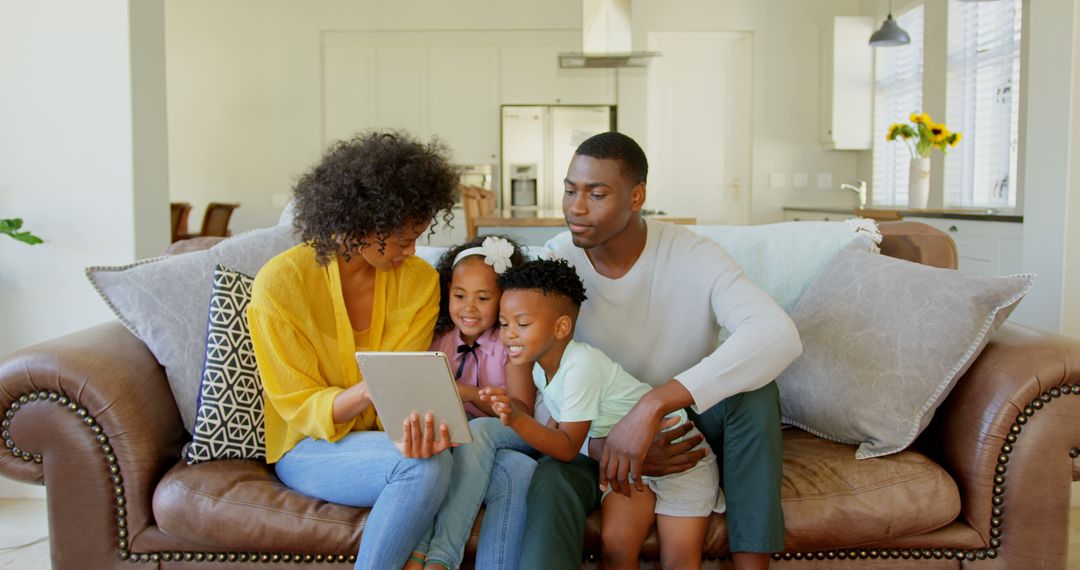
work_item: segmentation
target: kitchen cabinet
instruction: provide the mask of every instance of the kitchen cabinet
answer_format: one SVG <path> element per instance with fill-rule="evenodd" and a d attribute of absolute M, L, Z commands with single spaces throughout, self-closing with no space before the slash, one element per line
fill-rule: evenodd
<path fill-rule="evenodd" d="M 373 128 L 401 128 L 425 139 L 436 135 L 453 150 L 452 162 L 465 164 L 492 164 L 498 162 L 499 105 L 497 72 L 498 50 L 497 46 L 422 45 L 367 45 L 363 43 L 341 43 L 324 46 L 324 144 Z"/>
<path fill-rule="evenodd" d="M 542 43 L 530 45 L 504 45 L 501 49 L 501 63 L 499 72 L 502 103 L 527 105 L 542 104 L 610 105 L 616 104 L 614 69 L 561 69 L 558 64 L 558 53 L 580 51 L 580 35 L 570 34 L 560 42 L 554 35 Z"/>
<path fill-rule="evenodd" d="M 964 272 L 994 277 L 1022 273 L 1022 224 L 1018 223 L 962 220 L 935 218 L 905 217 L 904 221 L 919 221 L 948 233 L 956 242 L 959 260 L 958 269 Z"/>
<path fill-rule="evenodd" d="M 836 16 L 826 25 L 822 35 L 821 90 L 821 141 L 826 148 L 837 150 L 867 150 L 872 148 L 873 136 L 873 104 L 874 72 L 873 49 L 868 44 L 868 39 L 874 31 L 874 18 L 866 17 Z"/>
<path fill-rule="evenodd" d="M 429 90 L 427 100 L 428 132 L 437 136 L 452 149 L 452 161 L 459 164 L 497 164 L 499 149 L 499 121 L 498 48 L 493 46 L 443 46 L 429 50 Z"/>
<path fill-rule="evenodd" d="M 784 210 L 784 221 L 788 222 L 793 221 L 839 221 L 849 219 L 855 217 L 854 214 L 831 213 L 826 212 L 800 211 Z"/>

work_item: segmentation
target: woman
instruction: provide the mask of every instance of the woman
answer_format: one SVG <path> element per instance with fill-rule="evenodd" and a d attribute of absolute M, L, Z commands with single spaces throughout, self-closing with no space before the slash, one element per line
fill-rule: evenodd
<path fill-rule="evenodd" d="M 384 434 L 353 355 L 357 351 L 426 351 L 439 310 L 439 276 L 429 264 L 414 256 L 416 242 L 440 212 L 447 223 L 459 177 L 445 159 L 445 149 L 436 143 L 424 145 L 401 133 L 371 133 L 334 144 L 315 168 L 300 178 L 294 192 L 295 224 L 304 242 L 270 260 L 256 277 L 248 316 L 253 344 L 264 387 L 267 460 L 287 487 L 316 498 L 357 507 L 370 507 L 355 568 L 401 569 L 428 528 L 448 488 L 452 466 L 445 424 L 439 437 L 432 436 L 434 419 L 428 415 L 423 439 L 417 414 L 405 421 L 406 440 L 395 444 Z"/>

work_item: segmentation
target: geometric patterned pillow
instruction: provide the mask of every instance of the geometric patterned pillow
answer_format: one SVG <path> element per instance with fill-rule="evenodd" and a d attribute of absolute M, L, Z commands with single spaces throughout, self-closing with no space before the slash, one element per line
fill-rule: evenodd
<path fill-rule="evenodd" d="M 246 315 L 246 310 L 251 298 L 252 278 L 219 265 L 215 268 L 213 288 L 209 308 L 209 321 L 206 339 L 206 354 L 193 437 L 185 453 L 186 460 L 190 464 L 217 459 L 232 458 L 265 459 L 265 442 L 262 386 L 252 346 Z"/>

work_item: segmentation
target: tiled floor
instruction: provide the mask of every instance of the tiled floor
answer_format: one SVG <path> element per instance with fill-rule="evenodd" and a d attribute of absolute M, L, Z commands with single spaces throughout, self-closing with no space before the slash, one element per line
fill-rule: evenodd
<path fill-rule="evenodd" d="M 45 501 L 40 499 L 0 499 L 0 570 L 42 570 L 50 567 L 50 562 L 47 537 L 48 531 Z"/>
<path fill-rule="evenodd" d="M 49 568 L 50 564 L 47 536 L 47 518 L 44 500 L 30 500 L 0 499 L 0 570 L 41 570 Z M 1070 526 L 1070 553 L 1068 566 L 1069 570 L 1080 570 L 1080 507 L 1075 506 L 1071 509 Z"/>

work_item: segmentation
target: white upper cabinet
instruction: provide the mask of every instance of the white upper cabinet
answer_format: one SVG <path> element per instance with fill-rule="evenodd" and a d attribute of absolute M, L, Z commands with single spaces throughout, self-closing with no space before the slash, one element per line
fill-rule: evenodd
<path fill-rule="evenodd" d="M 430 50 L 429 95 L 427 102 L 430 133 L 437 136 L 451 148 L 453 162 L 461 164 L 498 163 L 499 134 L 498 49 L 493 46 L 441 46 Z"/>
<path fill-rule="evenodd" d="M 867 42 L 874 31 L 874 19 L 869 17 L 836 16 L 823 31 L 822 43 L 821 116 L 821 141 L 827 148 L 837 150 L 867 150 L 872 148 L 873 104 L 873 50 Z"/>
<path fill-rule="evenodd" d="M 580 51 L 578 34 L 568 34 L 567 42 L 536 45 L 504 45 L 501 49 L 500 79 L 502 104 L 525 104 L 614 105 L 616 101 L 614 69 L 560 69 L 558 62 L 558 53 Z"/>

